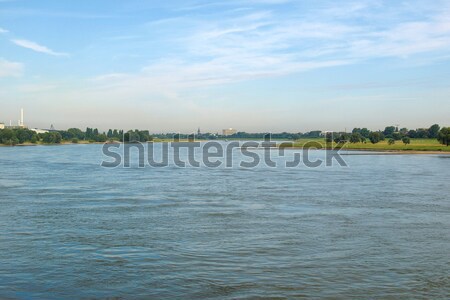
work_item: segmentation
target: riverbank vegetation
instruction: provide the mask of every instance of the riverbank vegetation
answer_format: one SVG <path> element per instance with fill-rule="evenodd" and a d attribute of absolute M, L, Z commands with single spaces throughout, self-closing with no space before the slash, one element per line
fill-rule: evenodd
<path fill-rule="evenodd" d="M 302 147 L 309 141 L 315 141 L 322 144 L 322 147 L 341 145 L 347 149 L 374 150 L 401 150 L 424 151 L 450 151 L 450 127 L 441 128 L 436 124 L 427 128 L 422 128 L 414 130 L 389 126 L 381 131 L 371 131 L 366 128 L 355 128 L 350 132 L 323 132 L 318 130 L 305 133 L 276 133 L 270 135 L 272 140 L 294 141 L 293 146 Z M 101 133 L 97 128 L 88 128 L 84 131 L 77 128 L 71 128 L 67 130 L 55 130 L 40 134 L 28 129 L 0 129 L 0 144 L 7 145 L 57 144 L 68 143 L 77 144 L 113 142 L 138 142 L 184 140 L 214 140 L 218 139 L 241 140 L 261 140 L 267 137 L 267 133 L 251 133 L 241 132 L 228 136 L 210 133 L 190 134 L 165 133 L 161 134 L 151 134 L 149 130 L 131 130 L 127 131 L 112 129 Z"/>
<path fill-rule="evenodd" d="M 444 152 L 450 152 L 450 147 L 442 144 L 436 139 L 424 138 L 426 139 L 410 139 L 408 144 L 401 142 L 395 141 L 395 143 L 390 142 L 390 140 L 386 139 L 375 144 L 368 142 L 348 143 L 338 143 L 332 142 L 331 144 L 327 142 L 325 138 L 317 138 L 315 139 L 300 139 L 295 141 L 292 146 L 297 148 L 310 147 L 321 149 L 324 149 L 328 147 L 333 148 L 338 148 L 342 147 L 343 150 L 357 150 L 388 151 L 413 151 Z"/>
<path fill-rule="evenodd" d="M 41 144 L 54 144 L 71 143 L 75 144 L 82 143 L 100 143 L 117 141 L 118 142 L 143 142 L 152 141 L 153 139 L 148 130 L 141 131 L 139 130 L 129 131 L 124 133 L 123 130 L 109 130 L 106 132 L 100 132 L 97 128 L 88 128 L 84 131 L 77 128 L 71 128 L 67 130 L 56 130 L 43 133 L 37 133 L 32 130 L 23 128 L 5 129 L 0 129 L 0 144 L 14 146 L 14 145 Z"/>

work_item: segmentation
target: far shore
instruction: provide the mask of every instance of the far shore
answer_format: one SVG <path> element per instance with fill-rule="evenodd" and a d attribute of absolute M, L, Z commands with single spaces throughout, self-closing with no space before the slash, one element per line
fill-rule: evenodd
<path fill-rule="evenodd" d="M 341 155 L 407 155 L 424 154 L 433 155 L 438 154 L 450 155 L 450 148 L 448 151 L 444 151 L 424 150 L 423 151 L 417 150 L 389 150 L 369 149 L 341 149 Z M 357 153 L 354 152 L 359 152 Z"/>
<path fill-rule="evenodd" d="M 356 145 L 348 144 L 340 150 L 341 155 L 450 155 L 450 148 L 443 145 L 441 145 L 440 149 L 419 149 L 404 149 L 389 149 L 387 145 L 386 146 L 377 144 L 373 145 L 373 147 L 363 147 Z M 36 143 L 37 144 L 30 143 L 18 144 L 13 146 L 0 144 L 0 147 L 18 147 L 41 146 L 61 146 L 74 145 L 107 144 L 122 144 L 123 142 L 118 141 L 100 142 L 80 141 L 77 143 L 73 143 L 69 141 L 65 141 L 58 144 L 54 144 Z M 293 147 L 284 147 L 285 150 L 300 150 L 306 148 L 300 143 L 294 142 Z M 154 143 L 173 142 L 173 140 L 155 140 Z M 328 150 L 325 147 L 317 148 L 309 147 L 309 149 Z M 178 142 L 190 142 L 187 140 L 181 140 Z M 273 149 L 278 149 L 280 145 L 277 145 L 277 147 L 273 147 Z M 414 144 L 409 146 L 415 146 Z"/>
<path fill-rule="evenodd" d="M 354 148 L 343 148 L 339 149 L 341 155 L 396 155 L 419 154 L 439 154 L 450 155 L 450 146 L 448 150 L 438 150 L 440 151 L 432 150 L 413 150 L 391 149 L 372 149 L 368 148 L 364 149 Z M 293 147 L 286 147 L 283 149 L 290 150 L 301 150 L 305 148 L 300 146 L 295 146 Z M 338 149 L 324 148 L 310 148 L 308 149 L 324 150 L 322 151 L 329 150 L 336 150 Z"/>

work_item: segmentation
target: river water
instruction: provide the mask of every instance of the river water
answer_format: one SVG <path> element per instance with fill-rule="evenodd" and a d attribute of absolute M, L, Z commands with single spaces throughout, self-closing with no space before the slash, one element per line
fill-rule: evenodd
<path fill-rule="evenodd" d="M 255 168 L 179 168 L 172 166 L 164 168 L 104 168 L 100 166 L 103 157 L 100 145 L 67 145 L 69 146 L 0 147 L 0 299 L 7 299 L 156 299 L 317 298 L 344 299 L 449 299 L 450 292 L 450 158 L 440 155 L 351 155 L 343 157 L 349 166 L 309 168 L 302 166 L 292 168 L 259 166 Z M 310 155 L 319 157 L 324 153 L 317 150 Z"/>

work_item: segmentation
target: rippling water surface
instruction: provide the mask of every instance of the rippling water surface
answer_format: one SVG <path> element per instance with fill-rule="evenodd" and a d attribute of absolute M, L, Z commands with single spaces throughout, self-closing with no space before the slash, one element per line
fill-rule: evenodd
<path fill-rule="evenodd" d="M 309 169 L 303 166 L 295 169 L 260 167 L 254 169 L 168 168 L 125 168 L 106 169 L 99 166 L 102 158 L 100 145 L 75 145 L 71 146 L 0 148 L 0 299 L 86 299 L 111 298 L 137 299 L 162 298 L 166 299 L 295 298 L 437 299 L 450 297 L 450 159 L 437 155 L 346 156 L 348 168 L 336 167 Z"/>

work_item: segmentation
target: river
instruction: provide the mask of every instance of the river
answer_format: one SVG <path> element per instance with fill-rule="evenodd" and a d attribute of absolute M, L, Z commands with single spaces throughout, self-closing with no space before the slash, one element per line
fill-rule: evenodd
<path fill-rule="evenodd" d="M 65 146 L 0 147 L 0 299 L 97 299 L 101 298 L 138 299 L 162 298 L 167 299 L 305 298 L 362 299 L 447 299 L 450 294 L 450 157 L 441 155 L 375 155 L 343 156 L 348 166 L 309 168 L 302 166 L 295 168 L 259 166 L 255 168 L 166 167 L 162 168 L 105 168 L 100 166 L 103 156 L 100 145 L 69 145 Z M 324 151 L 313 151 L 311 157 L 319 157 Z"/>

